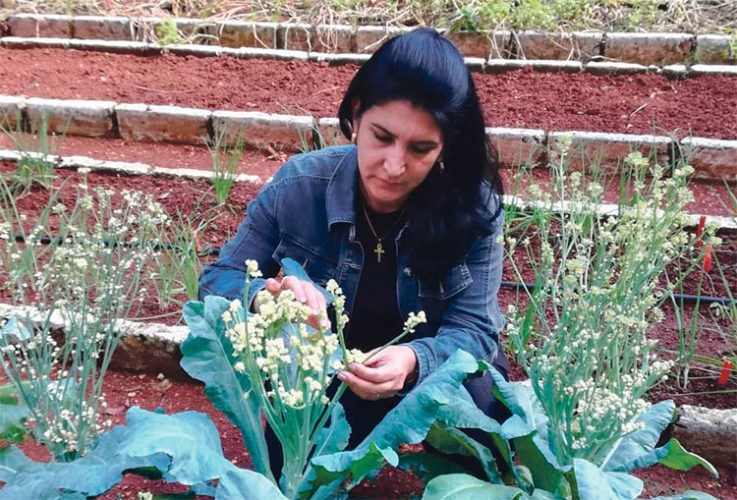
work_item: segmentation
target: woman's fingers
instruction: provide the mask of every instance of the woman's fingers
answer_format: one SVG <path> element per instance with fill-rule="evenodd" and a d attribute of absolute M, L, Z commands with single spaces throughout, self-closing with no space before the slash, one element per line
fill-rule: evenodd
<path fill-rule="evenodd" d="M 349 371 L 343 371 L 338 374 L 338 378 L 343 381 L 361 398 L 372 400 L 388 398 L 393 396 L 403 388 L 408 375 L 414 371 L 417 361 L 413 349 L 405 345 L 388 346 L 364 364 L 352 364 Z"/>
<path fill-rule="evenodd" d="M 317 329 L 326 330 L 330 328 L 330 323 L 326 318 L 326 301 L 322 293 L 310 282 L 300 280 L 293 276 L 287 276 L 279 280 L 272 278 L 266 280 L 266 288 L 276 299 L 283 290 L 291 290 L 294 294 L 297 301 L 304 304 L 310 308 L 311 312 L 307 322 L 311 326 Z"/>
<path fill-rule="evenodd" d="M 374 400 L 388 398 L 393 396 L 399 391 L 394 389 L 392 381 L 377 384 L 368 381 L 358 376 L 354 373 L 346 371 L 341 371 L 338 375 L 339 379 L 347 384 L 351 391 L 361 398 L 368 400 Z"/>
<path fill-rule="evenodd" d="M 397 380 L 398 374 L 392 372 L 385 367 L 380 367 L 376 368 L 358 364 L 352 364 L 349 371 L 344 371 L 339 373 L 338 377 L 347 384 L 352 391 L 361 398 L 371 400 L 381 399 L 391 397 L 399 391 L 402 385 Z"/>
<path fill-rule="evenodd" d="M 277 296 L 280 291 L 282 286 L 280 281 L 273 278 L 268 278 L 265 282 L 265 287 L 272 295 Z"/>

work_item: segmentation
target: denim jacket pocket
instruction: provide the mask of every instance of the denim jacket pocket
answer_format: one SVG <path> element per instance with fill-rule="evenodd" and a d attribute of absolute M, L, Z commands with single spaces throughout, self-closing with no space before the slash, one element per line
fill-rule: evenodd
<path fill-rule="evenodd" d="M 450 269 L 442 279 L 434 280 L 428 280 L 420 279 L 418 284 L 419 288 L 418 294 L 420 298 L 429 298 L 443 300 L 447 300 L 470 286 L 473 281 L 469 270 L 466 264 L 462 263 Z"/>
<path fill-rule="evenodd" d="M 327 257 L 320 251 L 294 235 L 284 234 L 273 254 L 273 258 L 278 262 L 287 257 L 296 261 L 302 266 L 313 281 L 321 286 L 325 286 L 328 280 L 334 278 L 337 262 Z"/>

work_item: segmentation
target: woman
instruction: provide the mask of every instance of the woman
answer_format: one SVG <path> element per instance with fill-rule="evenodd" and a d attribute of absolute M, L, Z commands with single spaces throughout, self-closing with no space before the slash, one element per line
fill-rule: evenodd
<path fill-rule="evenodd" d="M 204 269 L 200 279 L 200 297 L 211 294 L 242 298 L 246 259 L 256 259 L 267 280 L 262 284 L 275 295 L 289 288 L 315 312 L 311 320 L 316 322 L 326 302 L 312 284 L 293 277 L 277 280 L 280 260 L 287 256 L 303 264 L 310 277 L 321 285 L 334 278 L 344 291 L 350 321 L 345 335 L 348 347 L 370 351 L 398 335 L 409 312 L 424 310 L 428 320 L 404 343 L 386 348 L 365 365 L 355 365 L 338 375 L 349 387 L 342 400 L 352 431 L 350 447 L 356 445 L 398 401 L 401 393 L 426 377 L 460 347 L 480 359 L 493 360 L 506 372 L 506 361 L 498 347 L 498 335 L 504 324 L 496 299 L 501 277 L 503 212 L 499 198 L 503 188 L 496 165 L 490 161 L 482 114 L 471 76 L 456 48 L 432 29 L 421 28 L 385 43 L 355 75 L 339 108 L 341 130 L 355 145 L 334 147 L 296 156 L 284 165 L 251 204 L 235 238 L 225 245 L 218 260 Z M 476 402 L 488 415 L 496 411 L 488 376 L 466 383 Z"/>

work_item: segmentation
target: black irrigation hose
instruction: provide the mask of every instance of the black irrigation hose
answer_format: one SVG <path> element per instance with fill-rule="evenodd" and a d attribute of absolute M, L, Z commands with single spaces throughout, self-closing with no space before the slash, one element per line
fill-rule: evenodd
<path fill-rule="evenodd" d="M 66 239 L 61 237 L 53 238 L 46 236 L 39 238 L 39 243 L 46 245 L 53 243 L 60 245 L 66 244 Z M 156 243 L 149 245 L 155 250 L 168 249 L 181 250 L 180 246 L 172 244 L 166 244 Z M 219 248 L 207 247 L 198 251 L 198 256 L 219 255 Z M 13 236 L 14 240 L 18 243 L 25 243 L 25 236 L 16 232 Z M 116 247 L 122 243 L 109 240 L 103 240 L 104 245 Z M 123 243 L 122 246 L 125 247 L 141 246 L 141 244 L 135 244 Z"/>
<path fill-rule="evenodd" d="M 723 297 L 700 296 L 689 294 L 681 294 L 673 293 L 672 297 L 677 300 L 681 301 L 695 302 L 699 301 L 708 304 L 714 303 L 723 304 L 730 304 L 734 303 L 737 304 L 737 299 L 732 299 Z M 501 281 L 501 286 L 507 288 L 512 288 L 530 290 L 535 288 L 535 284 L 529 283 L 506 281 Z"/>
<path fill-rule="evenodd" d="M 699 301 L 708 304 L 714 303 L 723 304 L 737 304 L 737 299 L 732 299 L 725 297 L 700 296 L 688 294 L 672 294 L 673 299 L 691 302 L 695 302 Z M 501 280 L 501 287 L 530 290 L 535 288 L 535 284 L 520 282 Z M 198 251 L 198 256 L 218 256 L 220 252 L 220 248 L 216 247 L 205 247 Z M 177 245 L 165 244 L 167 245 L 155 244 L 153 248 L 158 249 L 164 248 L 171 249 L 177 249 Z M 25 241 L 24 236 L 20 234 L 14 234 L 15 241 L 21 243 Z M 43 244 L 50 244 L 53 240 L 48 237 L 42 237 L 39 241 Z M 65 242 L 60 237 L 55 240 L 60 243 Z M 107 240 L 106 245 L 111 244 Z"/>

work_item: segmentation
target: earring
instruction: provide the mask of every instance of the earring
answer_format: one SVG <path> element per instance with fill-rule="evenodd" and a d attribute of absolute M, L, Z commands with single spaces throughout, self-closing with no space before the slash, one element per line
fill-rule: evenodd
<path fill-rule="evenodd" d="M 350 139 L 352 144 L 356 144 L 357 140 L 357 135 L 354 131 L 351 135 L 351 139 Z"/>
<path fill-rule="evenodd" d="M 438 169 L 441 174 L 445 172 L 445 166 L 443 160 L 439 160 L 437 164 L 438 168 Z"/>

